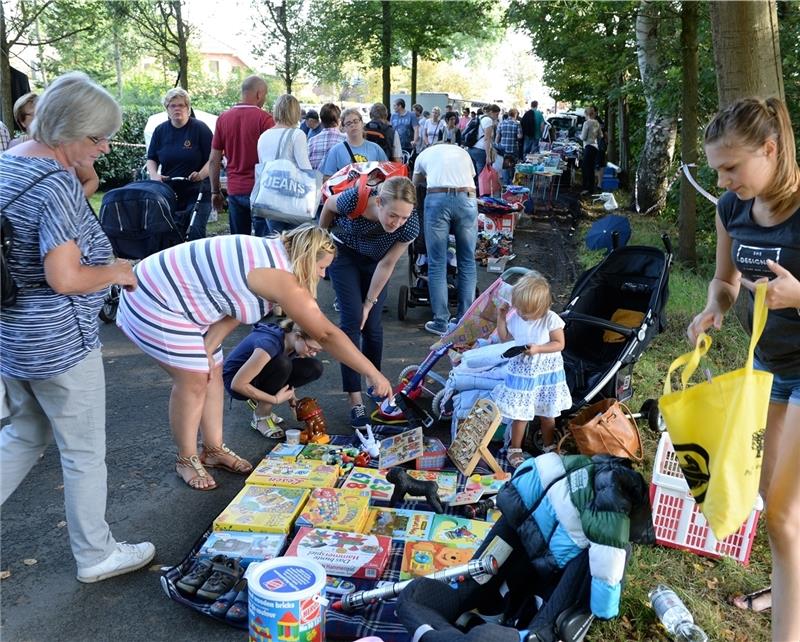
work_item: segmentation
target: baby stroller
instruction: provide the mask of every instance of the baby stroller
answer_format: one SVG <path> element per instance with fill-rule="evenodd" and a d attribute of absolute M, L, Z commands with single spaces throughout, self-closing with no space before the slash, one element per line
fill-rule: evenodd
<path fill-rule="evenodd" d="M 398 296 L 398 317 L 401 321 L 406 319 L 408 315 L 408 308 L 430 305 L 428 285 L 428 267 L 425 243 L 422 233 L 408 246 L 408 285 L 400 286 Z M 453 306 L 457 305 L 457 269 L 454 238 L 451 234 L 448 246 L 446 275 L 447 283 L 448 305 Z"/>
<path fill-rule="evenodd" d="M 189 180 L 185 178 L 172 177 L 162 182 L 145 180 L 134 182 L 106 193 L 102 201 L 99 216 L 100 224 L 107 236 L 117 257 L 132 260 L 139 260 L 185 241 L 197 211 L 197 207 L 202 197 L 202 189 L 190 210 L 176 211 L 177 197 L 169 183 Z M 106 295 L 99 316 L 106 323 L 115 322 L 120 294 L 120 286 L 112 285 Z"/>

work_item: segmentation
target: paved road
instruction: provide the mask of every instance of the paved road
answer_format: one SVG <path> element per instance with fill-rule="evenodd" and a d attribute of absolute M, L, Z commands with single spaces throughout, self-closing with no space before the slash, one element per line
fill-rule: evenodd
<path fill-rule="evenodd" d="M 62 479 L 57 450 L 52 446 L 2 509 L 2 569 L 12 572 L 0 585 L 1 638 L 8 641 L 171 640 L 244 640 L 246 634 L 207 619 L 167 599 L 159 586 L 159 567 L 178 563 L 196 540 L 241 487 L 243 478 L 226 472 L 215 472 L 219 489 L 205 493 L 190 490 L 174 473 L 174 452 L 166 416 L 169 391 L 169 377 L 140 352 L 114 326 L 101 328 L 108 393 L 108 521 L 117 540 L 153 540 L 157 553 L 152 568 L 89 586 L 77 583 L 64 520 Z M 516 264 L 535 267 L 553 279 L 555 292 L 562 294 L 575 280 L 570 218 L 527 220 L 515 238 Z M 431 317 L 429 308 L 412 308 L 405 323 L 396 320 L 397 288 L 408 279 L 405 258 L 393 277 L 384 320 L 386 340 L 383 371 L 392 379 L 408 364 L 420 363 L 433 339 L 421 327 Z M 249 428 L 249 412 L 242 402 L 225 408 L 226 441 L 250 461 L 257 462 L 271 443 Z M 347 431 L 347 411 L 336 363 L 326 363 L 325 375 L 302 392 L 318 398 L 335 433 Z M 320 304 L 334 318 L 330 284 L 320 287 Z M 479 285 L 482 289 L 496 277 L 479 267 Z M 242 327 L 225 342 L 228 349 L 248 332 Z M 28 566 L 24 560 L 37 560 Z"/>

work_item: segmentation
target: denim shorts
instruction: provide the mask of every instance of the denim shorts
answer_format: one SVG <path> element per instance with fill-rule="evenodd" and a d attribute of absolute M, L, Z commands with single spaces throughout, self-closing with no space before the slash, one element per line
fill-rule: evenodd
<path fill-rule="evenodd" d="M 781 375 L 773 374 L 773 383 L 770 398 L 772 402 L 783 403 L 791 403 L 796 405 L 800 405 L 800 375 Z M 758 370 L 769 371 L 758 359 L 754 359 L 754 368 Z"/>

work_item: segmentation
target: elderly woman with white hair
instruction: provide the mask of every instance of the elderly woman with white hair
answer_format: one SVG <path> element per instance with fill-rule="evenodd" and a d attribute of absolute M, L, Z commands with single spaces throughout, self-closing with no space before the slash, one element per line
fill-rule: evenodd
<path fill-rule="evenodd" d="M 110 94 L 82 73 L 69 73 L 55 80 L 39 99 L 29 140 L 0 155 L 0 207 L 13 228 L 13 247 L 7 266 L 16 284 L 16 300 L 6 301 L 0 310 L 0 370 L 7 395 L 10 423 L 0 431 L 0 503 L 13 493 L 53 439 L 59 448 L 62 464 L 66 518 L 79 582 L 95 582 L 146 566 L 155 555 L 152 543 L 128 544 L 114 540 L 106 521 L 107 473 L 105 458 L 105 383 L 97 321 L 105 290 L 114 283 L 132 290 L 137 283 L 129 262 L 115 261 L 109 241 L 85 201 L 81 185 L 70 169 L 86 168 L 109 149 L 109 139 L 121 126 L 121 110 Z"/>
<path fill-rule="evenodd" d="M 151 180 L 160 181 L 170 178 L 184 178 L 188 181 L 174 181 L 170 183 L 177 196 L 177 211 L 183 212 L 183 224 L 189 225 L 193 208 L 197 205 L 195 216 L 188 234 L 189 241 L 206 237 L 206 226 L 211 207 L 211 192 L 209 178 L 209 160 L 213 134 L 206 124 L 191 116 L 191 100 L 187 91 L 179 87 L 168 91 L 163 100 L 169 119 L 155 129 L 148 149 L 146 167 Z M 197 203 L 198 196 L 202 193 L 201 201 Z"/>

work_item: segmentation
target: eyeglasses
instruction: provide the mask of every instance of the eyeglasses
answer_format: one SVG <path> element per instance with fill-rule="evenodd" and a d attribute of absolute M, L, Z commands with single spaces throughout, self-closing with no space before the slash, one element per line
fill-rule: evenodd
<path fill-rule="evenodd" d="M 359 125 L 363 123 L 363 121 L 359 119 L 360 120 L 352 120 L 344 122 L 343 125 L 345 127 L 349 127 Z"/>
<path fill-rule="evenodd" d="M 111 144 L 114 140 L 108 137 L 104 137 L 86 136 L 94 145 L 105 144 Z"/>

